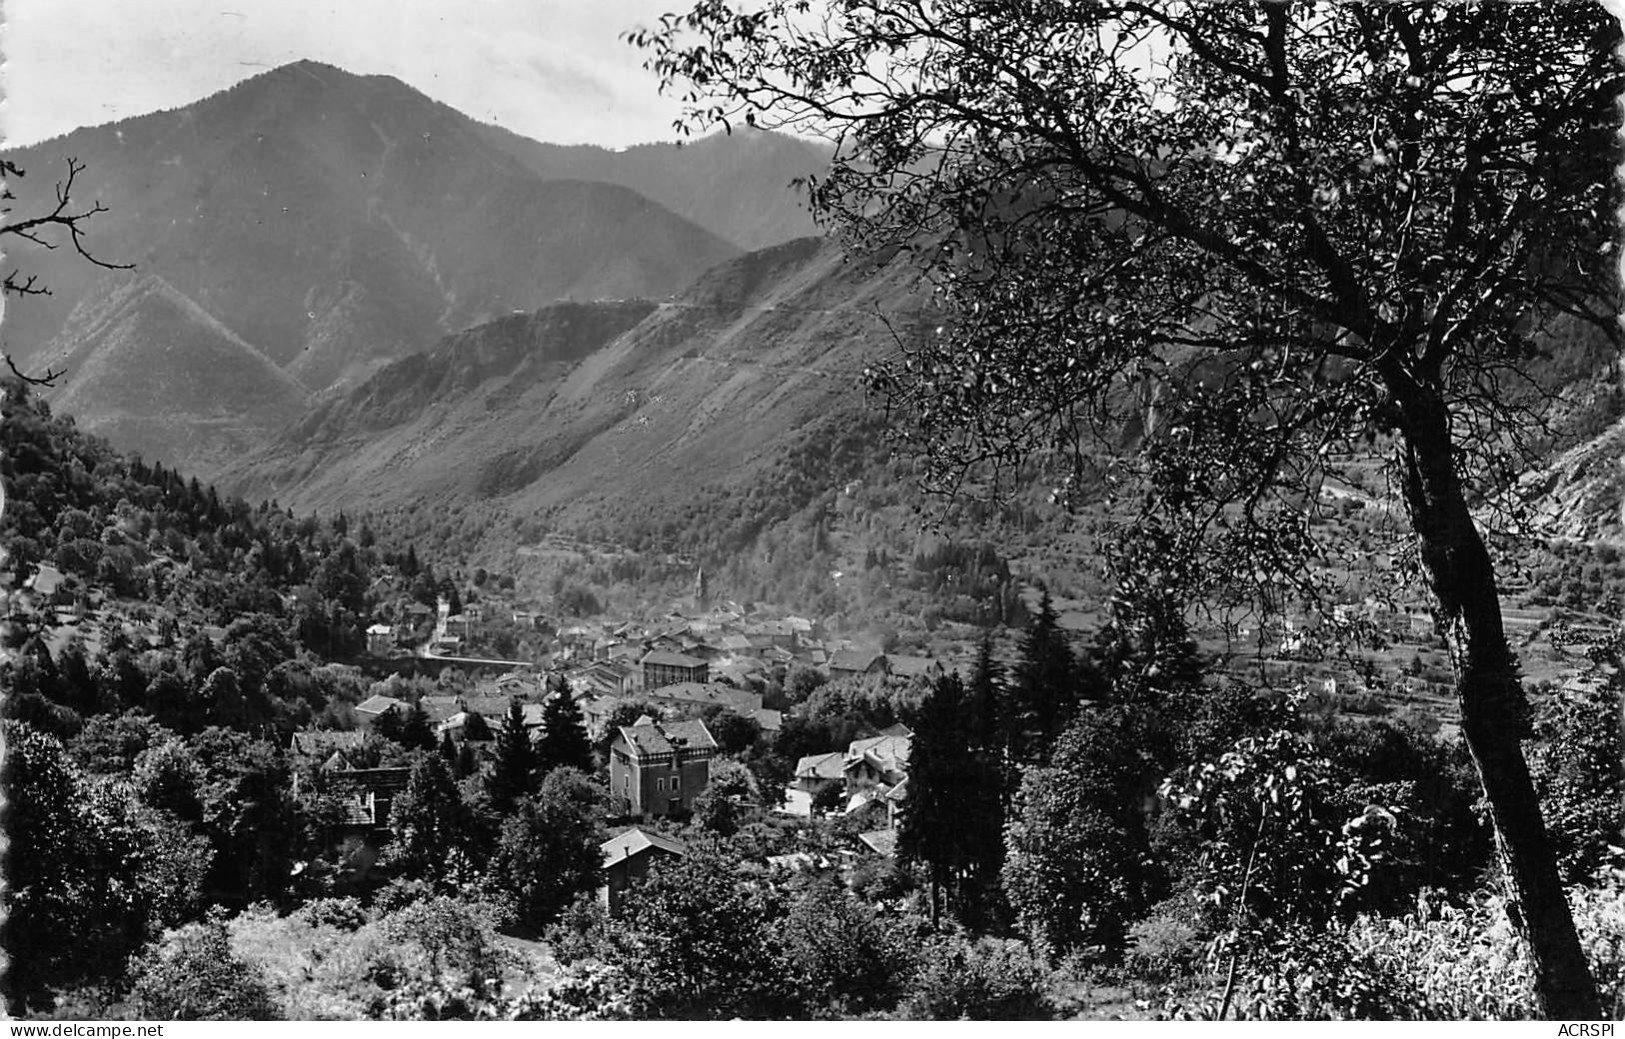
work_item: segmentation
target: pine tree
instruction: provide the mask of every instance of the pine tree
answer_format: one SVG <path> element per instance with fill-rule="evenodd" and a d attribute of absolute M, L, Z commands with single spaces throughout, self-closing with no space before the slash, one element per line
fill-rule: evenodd
<path fill-rule="evenodd" d="M 495 761 L 491 772 L 487 779 L 487 791 L 494 806 L 501 812 L 508 812 L 518 800 L 534 792 L 536 756 L 524 723 L 523 707 L 520 700 L 516 697 L 511 699 L 509 709 L 497 735 Z"/>
<path fill-rule="evenodd" d="M 965 923 L 979 927 L 991 913 L 990 897 L 996 894 L 1002 851 L 1001 776 L 991 755 L 972 748 L 975 731 L 964 683 L 955 673 L 940 677 L 916 712 L 908 765 L 907 792 L 897 837 L 900 858 L 925 864 L 932 884 L 932 921 L 936 924 L 939 888 L 947 888 L 949 901 Z"/>
<path fill-rule="evenodd" d="M 561 767 L 573 768 L 591 774 L 593 762 L 593 752 L 580 709 L 569 689 L 565 689 L 553 694 L 546 702 L 543 712 L 542 735 L 536 746 L 537 769 L 543 776 Z"/>
<path fill-rule="evenodd" d="M 1016 669 L 1010 725 L 1011 746 L 1015 760 L 1025 764 L 1044 761 L 1055 741 L 1067 725 L 1077 704 L 1079 671 L 1077 662 L 1059 626 L 1048 588 L 1042 590 L 1038 614 L 1032 620 L 1021 646 L 1021 658 Z"/>
<path fill-rule="evenodd" d="M 972 729 L 971 742 L 974 749 L 1002 757 L 1006 744 L 1003 706 L 1000 701 L 1003 680 L 1002 667 L 992 656 L 992 635 L 988 630 L 981 640 L 975 665 L 967 692 L 969 718 Z"/>
<path fill-rule="evenodd" d="M 416 702 L 407 712 L 401 726 L 399 741 L 409 749 L 432 751 L 437 747 L 430 718 L 420 702 Z"/>

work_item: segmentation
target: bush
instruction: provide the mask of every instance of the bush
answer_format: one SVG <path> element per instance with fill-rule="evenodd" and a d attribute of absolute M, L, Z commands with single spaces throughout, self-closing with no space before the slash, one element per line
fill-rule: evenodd
<path fill-rule="evenodd" d="M 1213 1019 L 1224 1016 L 1239 1020 L 1386 1020 L 1415 1018 L 1421 1002 L 1414 984 L 1390 964 L 1364 950 L 1350 945 L 1339 931 L 1314 931 L 1299 927 L 1269 928 L 1240 936 L 1246 946 L 1239 961 L 1236 986 L 1229 1007 L 1224 1006 L 1222 993 L 1211 994 L 1189 1006 L 1169 1006 L 1174 1019 Z M 1214 975 L 1228 970 L 1231 946 L 1227 940 L 1213 943 L 1208 964 Z"/>
<path fill-rule="evenodd" d="M 342 931 L 356 931 L 368 922 L 368 914 L 356 898 L 349 897 L 317 899 L 308 903 L 301 909 L 300 914 L 306 923 L 313 927 L 329 926 Z"/>
<path fill-rule="evenodd" d="M 423 880 L 404 878 L 396 878 L 375 893 L 373 901 L 373 909 L 381 915 L 391 914 L 434 896 L 434 886 Z"/>
<path fill-rule="evenodd" d="M 624 973 L 617 967 L 594 963 L 576 965 L 560 973 L 550 987 L 528 993 L 513 1001 L 506 1010 L 505 1016 L 512 1020 L 531 1021 L 603 1021 L 624 1020 L 630 1018 L 627 982 Z"/>
<path fill-rule="evenodd" d="M 610 924 L 607 911 L 594 891 L 580 895 L 545 932 L 545 938 L 555 958 L 559 963 L 569 966 L 588 961 L 609 959 L 613 949 L 609 933 Z"/>
<path fill-rule="evenodd" d="M 273 1020 L 281 1018 L 261 971 L 234 956 L 223 918 L 215 916 L 208 921 L 169 932 L 143 954 L 133 970 L 132 1004 L 141 1018 L 156 1020 Z"/>
<path fill-rule="evenodd" d="M 1191 976 L 1201 968 L 1209 942 L 1209 930 L 1200 925 L 1199 908 L 1187 897 L 1177 897 L 1155 907 L 1149 916 L 1131 926 L 1128 932 L 1129 945 L 1125 957 L 1125 967 L 1132 976 L 1158 982 Z"/>
<path fill-rule="evenodd" d="M 919 1020 L 1045 1020 L 1055 1016 L 1047 995 L 1048 974 L 1021 942 L 983 937 L 973 941 L 958 935 L 933 940 L 925 946 L 904 1007 L 907 1018 Z"/>
<path fill-rule="evenodd" d="M 1421 919 L 1414 915 L 1401 920 L 1360 919 L 1347 929 L 1347 941 L 1399 975 L 1413 979 L 1419 994 L 1415 1017 L 1443 1019 L 1530 1019 L 1536 1016 L 1532 969 L 1506 915 L 1503 896 L 1483 895 L 1463 907 L 1441 906 Z M 1570 890 L 1570 901 L 1581 943 L 1589 959 L 1601 995 L 1605 1017 L 1617 1019 L 1625 1014 L 1625 871 L 1615 869 L 1597 887 Z"/>
<path fill-rule="evenodd" d="M 481 906 L 467 904 L 448 897 L 437 897 L 410 905 L 383 918 L 379 923 L 384 936 L 396 946 L 416 945 L 427 956 L 431 973 L 436 976 L 447 975 L 479 990 L 502 972 L 503 958 Z"/>
<path fill-rule="evenodd" d="M 1481 894 L 1463 906 L 1437 905 L 1402 919 L 1362 916 L 1347 925 L 1315 933 L 1299 930 L 1255 936 L 1242 965 L 1231 1013 L 1234 1017 L 1451 1020 L 1474 1019 L 1525 1020 L 1537 1018 L 1532 971 L 1523 943 L 1514 933 L 1501 894 Z M 1625 871 L 1615 870 L 1598 886 L 1569 892 L 1577 928 L 1599 989 L 1605 1019 L 1625 1016 Z M 1206 999 L 1168 1009 L 1174 1017 L 1217 1017 L 1219 996 L 1210 993 Z M 1213 965 L 1228 954 L 1216 946 Z"/>
<path fill-rule="evenodd" d="M 914 967 L 907 947 L 890 928 L 877 919 L 874 909 L 853 896 L 844 886 L 830 877 L 807 884 L 793 904 L 784 925 L 786 959 L 796 973 L 798 986 L 805 994 L 811 1014 L 841 1018 L 890 1008 L 897 1002 Z"/>

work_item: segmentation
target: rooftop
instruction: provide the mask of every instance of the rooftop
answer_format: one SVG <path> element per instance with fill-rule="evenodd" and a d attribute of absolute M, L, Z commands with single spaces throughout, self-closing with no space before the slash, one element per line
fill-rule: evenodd
<path fill-rule="evenodd" d="M 602 843 L 601 847 L 605 868 L 610 867 L 652 849 L 657 849 L 678 855 L 687 855 L 688 847 L 680 841 L 635 826 Z"/>
<path fill-rule="evenodd" d="M 641 757 L 649 755 L 674 753 L 678 748 L 716 749 L 717 744 L 702 721 L 692 720 L 677 722 L 659 722 L 621 727 L 619 731 L 622 738 L 635 755 Z"/>
<path fill-rule="evenodd" d="M 744 713 L 753 712 L 761 707 L 762 699 L 761 694 L 718 683 L 705 683 L 685 682 L 662 686 L 646 692 L 646 698 L 653 700 L 675 700 L 686 704 L 701 705 L 720 704 Z"/>
<path fill-rule="evenodd" d="M 640 663 L 647 665 L 693 668 L 704 666 L 705 661 L 684 654 L 666 650 L 652 650 L 641 659 Z"/>
<path fill-rule="evenodd" d="M 380 694 L 372 696 L 356 706 L 357 713 L 376 714 L 381 714 L 398 706 L 405 707 L 405 702 L 392 697 Z"/>
<path fill-rule="evenodd" d="M 845 758 L 840 751 L 802 757 L 797 762 L 795 772 L 796 778 L 839 779 L 843 777 Z"/>

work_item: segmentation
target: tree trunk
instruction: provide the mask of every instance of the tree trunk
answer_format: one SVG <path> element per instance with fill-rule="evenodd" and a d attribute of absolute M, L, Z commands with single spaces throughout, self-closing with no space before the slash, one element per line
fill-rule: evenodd
<path fill-rule="evenodd" d="M 1436 623 L 1445 637 L 1452 658 L 1462 728 L 1490 808 L 1509 900 L 1508 913 L 1531 953 L 1539 1012 L 1548 1019 L 1593 1019 L 1599 1015 L 1600 1001 L 1550 849 L 1540 807 L 1520 742 L 1528 730 L 1527 704 L 1516 662 L 1504 634 L 1493 562 L 1471 515 L 1453 461 L 1453 445 L 1446 406 L 1435 390 L 1412 383 L 1398 396 L 1406 442 L 1405 496 L 1420 548 L 1421 562 L 1437 604 Z"/>

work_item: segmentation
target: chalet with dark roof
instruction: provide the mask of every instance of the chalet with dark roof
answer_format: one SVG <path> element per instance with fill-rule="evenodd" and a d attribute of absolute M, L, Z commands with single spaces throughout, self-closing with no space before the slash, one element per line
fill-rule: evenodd
<path fill-rule="evenodd" d="M 695 799 L 709 783 L 711 760 L 717 751 L 717 743 L 701 720 L 674 722 L 655 722 L 621 727 L 610 749 L 611 794 L 625 800 L 629 814 L 640 816 L 663 816 L 690 812 Z"/>

